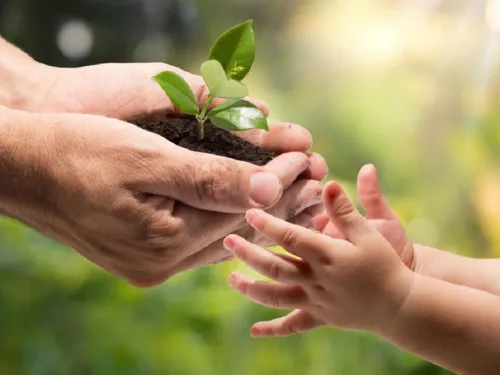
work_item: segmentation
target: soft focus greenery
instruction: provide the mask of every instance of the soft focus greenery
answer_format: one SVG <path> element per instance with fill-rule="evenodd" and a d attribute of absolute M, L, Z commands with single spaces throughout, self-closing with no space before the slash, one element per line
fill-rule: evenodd
<path fill-rule="evenodd" d="M 314 150 L 325 155 L 330 167 L 330 178 L 340 179 L 352 194 L 357 171 L 365 162 L 377 165 L 384 189 L 392 206 L 400 215 L 414 241 L 473 256 L 500 256 L 500 93 L 497 88 L 497 63 L 500 17 L 492 1 L 460 0 L 323 0 L 223 0 L 173 1 L 164 23 L 148 23 L 150 30 L 129 14 L 140 1 L 88 2 L 90 11 L 85 12 L 84 1 L 6 1 L 0 31 L 45 62 L 72 65 L 109 60 L 163 60 L 196 71 L 207 54 L 206 45 L 229 26 L 254 17 L 258 45 L 254 68 L 247 81 L 251 95 L 268 101 L 272 119 L 299 123 L 311 130 L 315 140 Z M 323 329 L 309 334 L 283 339 L 255 340 L 249 338 L 249 328 L 254 321 L 278 317 L 282 313 L 249 303 L 227 287 L 226 279 L 230 271 L 242 266 L 236 262 L 205 268 L 175 277 L 164 285 L 147 291 L 136 289 L 94 267 L 72 251 L 5 218 L 0 221 L 0 374 L 13 375 L 105 374 L 262 375 L 288 374 L 299 375 L 442 375 L 448 373 L 427 364 L 372 335 Z M 79 14 L 92 25 L 95 47 L 90 55 L 73 60 L 63 56 L 50 35 L 55 14 Z M 122 27 L 122 21 L 130 27 L 116 46 L 111 35 Z M 151 2 L 165 8 L 167 1 Z M 17 23 L 5 15 L 17 15 Z"/>

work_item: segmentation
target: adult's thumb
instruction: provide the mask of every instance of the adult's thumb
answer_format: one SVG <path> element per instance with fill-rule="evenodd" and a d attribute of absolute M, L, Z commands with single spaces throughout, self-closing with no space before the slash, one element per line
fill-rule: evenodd
<path fill-rule="evenodd" d="M 195 208 L 226 213 L 242 213 L 251 208 L 265 208 L 273 206 L 281 197 L 283 189 L 280 180 L 276 174 L 268 172 L 263 168 L 252 164 L 214 155 L 182 150 L 175 159 L 167 163 L 161 178 L 150 189 L 150 193 L 167 196 Z"/>

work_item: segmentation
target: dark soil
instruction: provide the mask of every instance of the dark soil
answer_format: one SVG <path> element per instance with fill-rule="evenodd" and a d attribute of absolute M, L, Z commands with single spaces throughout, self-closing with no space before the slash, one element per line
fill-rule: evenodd
<path fill-rule="evenodd" d="M 147 130 L 160 135 L 177 145 L 193 151 L 208 153 L 231 158 L 236 160 L 248 162 L 261 166 L 266 164 L 277 156 L 275 153 L 258 147 L 247 141 L 225 130 L 217 128 L 208 121 L 205 124 L 205 135 L 203 140 L 199 139 L 197 120 L 192 117 L 169 117 L 163 121 L 156 123 L 152 123 L 141 120 L 135 120 L 131 122 L 145 130 Z"/>

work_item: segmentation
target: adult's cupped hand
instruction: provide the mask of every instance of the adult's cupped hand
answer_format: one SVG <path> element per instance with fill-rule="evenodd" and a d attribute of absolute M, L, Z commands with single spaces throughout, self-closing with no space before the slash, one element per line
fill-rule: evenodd
<path fill-rule="evenodd" d="M 310 134 L 301 126 L 285 123 L 271 123 L 269 133 L 257 130 L 237 134 L 258 145 L 275 151 L 281 155 L 263 168 L 220 157 L 192 152 L 176 146 L 161 138 L 126 123 L 101 117 L 74 115 L 60 115 L 44 129 L 52 128 L 60 164 L 73 167 L 60 170 L 59 178 L 63 181 L 70 175 L 81 181 L 94 181 L 87 186 L 69 185 L 54 197 L 88 192 L 72 203 L 89 206 L 76 210 L 68 203 L 69 212 L 79 212 L 78 221 L 70 220 L 70 214 L 60 214 L 60 228 L 48 232 L 70 245 L 97 264 L 139 286 L 155 285 L 184 270 L 219 261 L 229 256 L 222 247 L 222 240 L 227 234 L 236 232 L 264 244 L 245 223 L 243 213 L 251 207 L 269 207 L 272 214 L 305 226 L 312 226 L 312 217 L 317 212 L 321 188 L 320 180 L 326 175 L 326 165 L 322 157 L 307 152 L 312 143 Z M 201 104 L 208 94 L 202 78 L 163 64 L 145 64 L 107 64 L 81 68 L 63 69 L 38 65 L 42 75 L 40 89 L 30 103 L 30 111 L 45 113 L 84 113 L 124 119 L 130 119 L 142 116 L 157 118 L 176 111 L 169 99 L 150 77 L 168 68 L 182 75 L 190 85 Z M 73 232 L 77 226 L 82 233 L 71 237 L 83 239 L 76 241 L 63 238 L 65 232 Z M 267 114 L 269 108 L 262 102 L 250 99 Z M 124 233 L 139 235 L 140 242 L 134 241 Z M 88 198 L 94 194 L 99 206 Z M 87 233 L 83 233 L 85 224 L 89 225 Z"/>

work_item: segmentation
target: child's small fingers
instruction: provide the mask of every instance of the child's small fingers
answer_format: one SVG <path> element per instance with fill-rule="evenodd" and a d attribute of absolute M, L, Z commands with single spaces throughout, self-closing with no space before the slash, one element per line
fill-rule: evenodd
<path fill-rule="evenodd" d="M 367 218 L 372 219 L 392 219 L 394 215 L 391 210 L 384 197 L 378 181 L 376 169 L 373 165 L 365 165 L 359 172 L 357 184 L 358 188 L 358 197 L 363 208 L 366 212 Z"/>
<path fill-rule="evenodd" d="M 338 239 L 344 239 L 346 238 L 342 232 L 336 227 L 334 223 L 330 222 L 326 225 L 326 226 L 322 232 L 322 234 L 323 234 L 330 237 Z"/>
<path fill-rule="evenodd" d="M 295 263 L 290 262 L 274 253 L 252 243 L 236 235 L 229 235 L 224 241 L 225 248 L 232 253 L 250 267 L 264 276 L 276 281 L 284 283 L 300 284 L 304 276 Z"/>
<path fill-rule="evenodd" d="M 254 228 L 274 243 L 284 248 L 291 253 L 309 261 L 313 261 L 317 258 L 319 254 L 323 254 L 332 246 L 327 237 L 296 225 L 287 222 L 274 217 L 260 210 L 249 210 L 246 216 L 247 222 Z"/>
<path fill-rule="evenodd" d="M 314 218 L 314 229 L 319 232 L 323 232 L 330 220 L 326 212 L 324 212 Z"/>
<path fill-rule="evenodd" d="M 253 301 L 266 306 L 279 309 L 292 309 L 301 308 L 307 305 L 308 301 L 308 298 L 304 290 L 299 286 L 294 285 L 274 284 L 262 281 L 257 281 L 243 275 L 234 272 L 229 279 L 230 286 Z"/>
<path fill-rule="evenodd" d="M 373 231 L 364 218 L 360 214 L 348 198 L 341 186 L 336 182 L 329 182 L 324 189 L 323 197 L 326 211 L 331 221 L 335 226 L 345 237 L 345 238 L 354 243 L 360 240 L 365 235 Z"/>
<path fill-rule="evenodd" d="M 269 321 L 256 323 L 251 330 L 252 337 L 283 337 L 295 334 L 307 332 L 322 325 L 318 320 L 305 310 L 296 310 L 284 317 Z"/>

